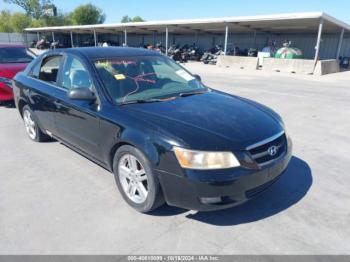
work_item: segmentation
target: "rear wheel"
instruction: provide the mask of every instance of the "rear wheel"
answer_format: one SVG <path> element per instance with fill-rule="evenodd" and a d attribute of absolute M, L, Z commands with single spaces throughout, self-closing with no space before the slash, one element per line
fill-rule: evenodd
<path fill-rule="evenodd" d="M 25 127 L 27 134 L 30 139 L 34 141 L 39 142 L 47 141 L 49 138 L 47 135 L 42 132 L 37 123 L 36 118 L 33 112 L 28 105 L 27 105 L 23 107 L 22 114 Z"/>
<path fill-rule="evenodd" d="M 116 153 L 114 159 L 114 165 L 113 167 L 116 183 L 125 201 L 136 210 L 144 213 L 149 212 L 161 206 L 164 202 L 157 177 L 154 174 L 152 170 L 151 165 L 146 157 L 137 148 L 126 145 L 119 148 Z"/>

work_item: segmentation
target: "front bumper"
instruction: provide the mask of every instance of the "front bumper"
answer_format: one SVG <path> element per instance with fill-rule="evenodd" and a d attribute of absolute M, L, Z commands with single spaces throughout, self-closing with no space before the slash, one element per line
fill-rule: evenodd
<path fill-rule="evenodd" d="M 236 170 L 206 171 L 206 176 L 211 172 L 212 178 L 216 176 L 215 172 L 219 172 L 222 178 L 222 173 L 230 172 L 230 180 L 212 181 L 202 181 L 194 178 L 190 174 L 183 176 L 158 171 L 158 175 L 163 191 L 165 199 L 168 205 L 175 206 L 191 210 L 208 211 L 223 209 L 235 206 L 243 203 L 253 198 L 271 186 L 277 180 L 287 167 L 292 155 L 292 147 L 290 142 L 287 152 L 275 161 L 262 169 L 256 170 Z M 235 171 L 239 175 L 231 176 Z"/>

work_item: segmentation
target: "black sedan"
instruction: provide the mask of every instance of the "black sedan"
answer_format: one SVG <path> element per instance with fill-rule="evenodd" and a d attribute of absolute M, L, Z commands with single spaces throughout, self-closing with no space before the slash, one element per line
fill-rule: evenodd
<path fill-rule="evenodd" d="M 13 89 L 17 108 L 24 121 L 29 138 L 38 142 L 53 138 L 58 140 L 100 165 L 114 173 L 117 186 L 126 202 L 140 212 L 148 212 L 160 206 L 165 202 L 170 205 L 196 210 L 215 210 L 230 207 L 244 202 L 256 196 L 276 181 L 286 168 L 291 158 L 292 145 L 280 117 L 270 109 L 258 103 L 211 89 L 202 84 L 199 76 L 192 74 L 169 58 L 155 52 L 142 49 L 109 47 L 111 48 L 80 48 L 50 51 L 40 56 L 31 63 L 24 72 L 18 74 L 15 78 Z"/>

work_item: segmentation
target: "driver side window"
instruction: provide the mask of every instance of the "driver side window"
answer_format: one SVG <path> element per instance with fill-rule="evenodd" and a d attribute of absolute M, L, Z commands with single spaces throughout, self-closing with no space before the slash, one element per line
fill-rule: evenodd
<path fill-rule="evenodd" d="M 68 56 L 63 68 L 62 87 L 69 90 L 71 89 L 78 88 L 87 88 L 91 89 L 92 87 L 92 82 L 89 73 L 83 65 L 78 59 L 71 56 Z"/>

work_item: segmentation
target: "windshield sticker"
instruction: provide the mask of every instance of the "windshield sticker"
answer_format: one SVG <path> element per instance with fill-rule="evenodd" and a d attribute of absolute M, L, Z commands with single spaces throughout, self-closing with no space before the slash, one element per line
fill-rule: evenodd
<path fill-rule="evenodd" d="M 114 76 L 116 80 L 125 80 L 126 78 L 124 74 L 115 74 Z"/>
<path fill-rule="evenodd" d="M 184 70 L 181 69 L 181 70 L 176 71 L 177 76 L 178 75 L 187 81 L 190 81 L 196 79 Z"/>

